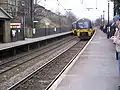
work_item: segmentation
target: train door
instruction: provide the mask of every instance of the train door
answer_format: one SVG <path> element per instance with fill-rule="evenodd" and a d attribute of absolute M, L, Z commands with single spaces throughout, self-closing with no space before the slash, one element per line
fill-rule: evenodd
<path fill-rule="evenodd" d="M 4 20 L 0 20 L 0 43 L 3 42 L 3 37 L 4 31 L 3 33 L 4 29 Z"/>

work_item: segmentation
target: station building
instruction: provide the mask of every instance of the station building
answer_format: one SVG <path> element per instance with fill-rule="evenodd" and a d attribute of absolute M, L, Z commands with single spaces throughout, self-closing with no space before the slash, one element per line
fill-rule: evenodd
<path fill-rule="evenodd" d="M 11 17 L 3 8 L 0 8 L 0 43 L 6 42 L 10 42 L 11 41 L 11 37 L 10 26 L 10 19 L 12 19 L 12 15 Z"/>

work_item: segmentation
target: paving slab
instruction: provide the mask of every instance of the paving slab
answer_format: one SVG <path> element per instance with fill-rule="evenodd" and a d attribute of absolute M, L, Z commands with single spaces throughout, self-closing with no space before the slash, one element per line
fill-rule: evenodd
<path fill-rule="evenodd" d="M 78 59 L 72 67 L 64 77 L 62 81 L 57 85 L 55 86 L 58 86 L 49 90 L 117 90 L 118 86 L 119 84 L 120 86 L 120 79 L 119 75 L 118 64 L 117 60 L 115 60 L 115 45 L 108 39 L 107 38 L 106 34 L 99 30 L 97 30 L 96 33 L 95 37 L 93 39 L 83 53 L 80 55 Z"/>

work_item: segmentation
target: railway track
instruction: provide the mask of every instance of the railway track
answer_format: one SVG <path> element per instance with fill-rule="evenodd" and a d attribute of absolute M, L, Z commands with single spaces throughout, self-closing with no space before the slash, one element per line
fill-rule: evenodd
<path fill-rule="evenodd" d="M 1 74 L 10 70 L 21 65 L 30 61 L 34 59 L 35 58 L 36 58 L 41 55 L 46 53 L 58 47 L 59 47 L 67 42 L 72 41 L 70 40 L 75 39 L 73 37 L 71 38 L 68 39 L 68 38 L 63 41 L 58 42 L 54 44 L 51 45 L 53 46 L 49 46 L 45 48 L 33 51 L 27 54 L 26 54 L 14 59 L 12 59 L 6 62 L 0 64 L 0 74 Z M 29 59 L 28 57 L 29 55 Z"/>
<path fill-rule="evenodd" d="M 54 57 L 58 55 L 61 51 L 62 53 L 63 48 L 65 48 L 65 46 L 68 46 L 67 48 L 68 48 L 70 43 L 72 43 L 74 41 L 75 37 L 71 37 L 71 39 L 69 36 L 69 40 L 67 37 L 66 40 L 60 42 L 59 41 L 57 46 L 55 43 L 55 47 L 53 44 L 50 48 L 47 49 L 46 47 L 44 53 L 40 48 L 40 52 L 37 51 L 38 54 L 39 52 L 39 55 L 35 56 L 33 55 L 34 57 L 30 56 L 31 55 L 34 53 L 32 53 L 28 55 L 26 55 L 31 57 L 28 57 L 24 56 L 27 58 L 22 57 L 18 58 L 17 61 L 19 60 L 23 60 L 22 62 L 18 61 L 20 62 L 19 64 L 17 63 L 18 64 L 11 62 L 9 62 L 6 64 L 11 63 L 8 65 L 8 68 L 7 65 L 6 66 L 7 68 L 5 69 L 3 68 L 5 70 L 0 69 L 2 70 L 0 74 L 0 86 L 1 90 L 2 90 L 2 88 L 2 87 L 5 88 L 4 86 L 7 80 L 8 80 L 8 82 L 11 83 L 10 86 L 12 83 L 13 82 L 9 82 L 8 78 L 9 79 L 11 79 L 16 73 L 16 75 L 19 74 L 19 73 L 24 71 L 24 70 L 38 62 L 40 62 L 42 63 L 35 68 L 35 69 L 41 66 L 47 62 L 49 61 L 47 59 L 44 59 L 48 57 L 49 57 L 49 59 L 49 60 Z M 52 57 L 50 57 L 48 56 L 52 56 L 53 52 L 54 53 L 57 52 L 55 53 L 57 54 Z M 27 73 L 26 75 L 27 77 L 27 74 L 29 74 L 35 70 L 32 71 L 32 69 L 30 73 Z M 31 64 L 27 65 L 25 65 L 29 62 Z M 43 54 L 40 54 L 41 52 L 41 50 Z M 29 59 L 32 57 L 32 58 L 30 61 Z M 48 55 L 45 55 L 46 52 Z M 3 89 L 3 90 L 7 90 L 5 89 Z M 75 41 L 74 44 L 76 41 L 75 39 Z M 54 49 L 57 48 L 56 50 Z M 42 61 L 39 60 L 41 59 Z M 3 65 L 5 64 L 0 64 Z M 71 41 L 72 39 L 73 41 Z M 15 82 L 17 82 L 16 80 Z M 53 49 L 50 49 L 51 48 Z"/>
<path fill-rule="evenodd" d="M 34 50 L 30 50 L 29 52 L 20 54 L 12 57 L 7 58 L 0 60 L 0 66 L 5 65 L 5 64 L 19 59 L 24 57 L 25 56 L 32 54 L 36 52 L 40 52 L 39 51 L 47 48 L 57 44 L 58 43 L 64 42 L 64 41 L 68 40 L 69 41 L 71 37 L 72 39 L 72 36 L 70 36 L 65 38 L 64 38 L 55 42 L 51 43 L 47 45 L 45 45 L 39 48 Z"/>
<path fill-rule="evenodd" d="M 80 41 L 82 42 L 77 42 L 77 43 L 71 46 L 72 47 L 65 50 L 65 51 L 59 54 L 58 55 L 47 62 L 33 72 L 25 77 L 21 80 L 7 89 L 8 90 L 48 90 L 49 88 L 53 83 L 61 74 L 70 63 L 71 62 L 74 60 L 75 56 L 77 56 L 85 45 L 86 45 L 87 41 Z"/>

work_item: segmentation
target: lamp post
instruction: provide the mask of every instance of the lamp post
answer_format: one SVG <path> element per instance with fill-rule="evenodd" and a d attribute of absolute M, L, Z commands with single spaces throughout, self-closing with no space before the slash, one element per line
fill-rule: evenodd
<path fill-rule="evenodd" d="M 108 1 L 108 27 L 109 25 L 109 9 L 110 5 L 109 0 Z"/>
<path fill-rule="evenodd" d="M 31 25 L 31 38 L 33 35 L 33 30 L 34 26 L 33 25 L 34 18 L 33 11 L 33 0 L 30 0 L 30 13 Z"/>
<path fill-rule="evenodd" d="M 114 17 L 116 14 L 116 0 L 113 1 L 114 5 Z"/>
<path fill-rule="evenodd" d="M 110 29 L 109 16 L 109 9 L 110 5 L 109 0 L 108 1 L 108 21 L 107 34 L 107 38 L 109 38 Z"/>
<path fill-rule="evenodd" d="M 105 16 L 105 11 L 103 9 L 103 18 L 102 16 L 103 25 L 104 27 L 105 22 L 105 18 L 104 20 Z"/>
<path fill-rule="evenodd" d="M 96 10 L 97 8 L 97 0 L 96 1 Z"/>
<path fill-rule="evenodd" d="M 24 36 L 25 32 L 25 2 L 23 0 L 22 4 L 23 12 L 23 18 L 22 22 L 23 34 L 23 39 L 25 39 L 25 34 Z"/>

